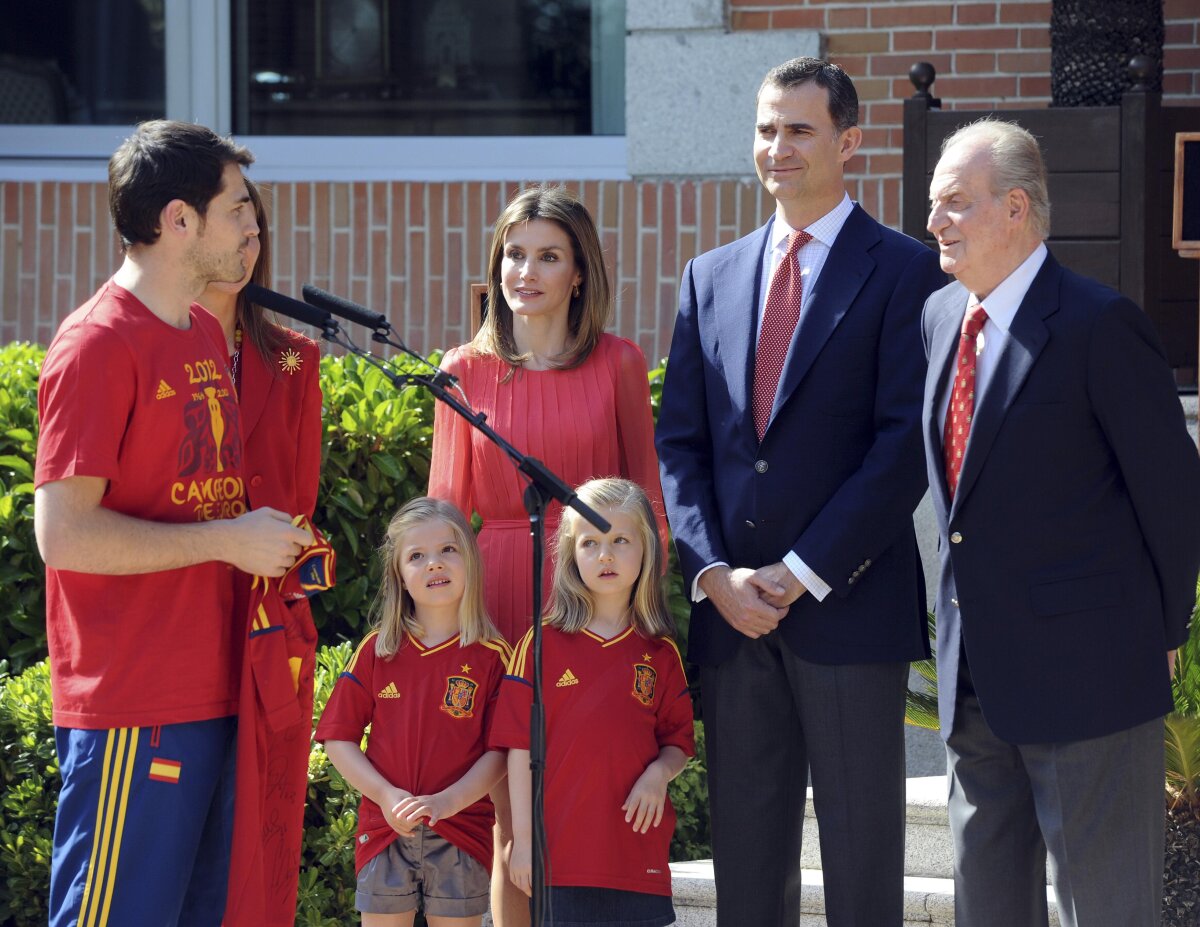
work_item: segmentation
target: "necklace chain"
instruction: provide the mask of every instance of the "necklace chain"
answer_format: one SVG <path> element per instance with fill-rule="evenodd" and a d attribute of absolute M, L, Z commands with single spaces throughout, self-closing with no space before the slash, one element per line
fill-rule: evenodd
<path fill-rule="evenodd" d="M 241 353 L 243 338 L 243 331 L 240 322 L 235 325 L 234 350 L 231 357 L 231 374 L 236 393 L 240 394 L 240 379 Z"/>

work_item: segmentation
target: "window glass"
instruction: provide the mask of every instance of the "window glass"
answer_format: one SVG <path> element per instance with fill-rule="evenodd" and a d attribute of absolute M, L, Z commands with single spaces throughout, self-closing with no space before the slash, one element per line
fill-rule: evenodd
<path fill-rule="evenodd" d="M 29 0 L 5 5 L 0 36 L 0 124 L 126 125 L 165 115 L 164 39 L 164 0 Z"/>
<path fill-rule="evenodd" d="M 624 0 L 234 0 L 234 132 L 250 135 L 383 135 L 398 136 L 559 135 L 618 135 L 624 133 Z"/>

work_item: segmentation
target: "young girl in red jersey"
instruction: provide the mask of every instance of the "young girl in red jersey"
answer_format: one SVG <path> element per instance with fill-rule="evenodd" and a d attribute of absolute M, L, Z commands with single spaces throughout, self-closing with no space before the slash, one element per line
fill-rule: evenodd
<path fill-rule="evenodd" d="M 362 793 L 356 850 L 357 887 L 356 904 L 365 927 L 407 927 L 413 923 L 420 898 L 430 927 L 477 927 L 488 905 L 494 811 L 487 793 L 504 774 L 503 754 L 486 750 L 485 733 L 510 651 L 494 629 L 483 604 L 480 557 L 469 523 L 452 504 L 424 497 L 411 500 L 392 518 L 381 551 L 385 574 L 374 607 L 376 622 L 338 680 L 315 734 L 345 779 Z M 368 725 L 371 730 L 365 755 L 359 744 Z"/>
<path fill-rule="evenodd" d="M 674 922 L 668 854 L 676 818 L 666 788 L 694 752 L 692 709 L 680 654 L 669 636 L 674 630 L 661 585 L 663 554 L 652 508 L 644 492 L 629 480 L 609 478 L 586 482 L 576 492 L 612 525 L 603 534 L 571 510 L 565 510 L 558 531 L 553 595 L 544 624 L 543 673 L 547 744 L 545 800 L 550 895 L 546 923 L 561 927 L 656 927 Z M 529 767 L 529 720 L 532 697 L 532 631 L 517 646 L 503 685 L 490 746 L 507 749 L 515 839 L 510 867 L 514 884 L 531 893 L 531 775 Z"/>

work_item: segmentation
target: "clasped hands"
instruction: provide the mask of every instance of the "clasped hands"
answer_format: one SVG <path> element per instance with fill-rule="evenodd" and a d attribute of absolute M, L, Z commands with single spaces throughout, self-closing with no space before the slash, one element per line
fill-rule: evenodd
<path fill-rule="evenodd" d="M 750 638 L 757 638 L 773 631 L 787 613 L 789 606 L 808 591 L 783 562 L 777 562 L 755 570 L 719 565 L 708 570 L 699 577 L 699 586 L 731 627 Z"/>
<path fill-rule="evenodd" d="M 388 795 L 386 803 L 380 806 L 388 823 L 401 836 L 410 836 L 420 824 L 425 823 L 432 827 L 440 819 L 451 817 L 461 809 L 453 807 L 444 793 L 416 796 L 403 789 L 393 788 Z"/>

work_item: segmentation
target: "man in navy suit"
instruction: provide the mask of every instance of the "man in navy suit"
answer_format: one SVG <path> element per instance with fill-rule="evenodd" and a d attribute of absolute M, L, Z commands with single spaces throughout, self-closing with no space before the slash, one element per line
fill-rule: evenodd
<path fill-rule="evenodd" d="M 926 487 L 919 429 L 924 364 L 919 335 L 919 310 L 928 294 L 946 282 L 930 249 L 875 222 L 846 196 L 843 170 L 861 143 L 856 90 L 843 70 L 818 59 L 800 58 L 770 71 L 758 92 L 754 158 L 760 180 L 778 205 L 763 229 L 692 260 L 685 269 L 657 431 L 665 501 L 686 583 L 693 592 L 688 658 L 701 666 L 702 704 L 706 733 L 719 923 L 728 927 L 800 924 L 800 848 L 807 776 L 810 770 L 820 828 L 826 914 L 831 926 L 893 927 L 902 923 L 904 784 L 903 720 L 908 662 L 928 654 L 923 581 L 911 515 Z"/>
<path fill-rule="evenodd" d="M 1019 126 L 987 118 L 948 137 L 932 180 L 929 228 L 938 240 L 942 268 L 958 280 L 929 298 L 922 321 L 929 365 L 923 417 L 930 483 L 939 527 L 942 573 L 936 610 L 940 719 L 948 755 L 951 828 L 955 839 L 956 923 L 963 927 L 1044 927 L 1048 922 L 1045 876 L 1048 853 L 1063 927 L 1159 924 L 1163 859 L 1163 715 L 1172 709 L 1169 675 L 1174 649 L 1185 640 L 1200 566 L 1200 468 L 1162 348 L 1149 321 L 1129 299 L 1060 266 L 1046 248 L 1050 213 L 1044 167 L 1036 140 Z"/>

